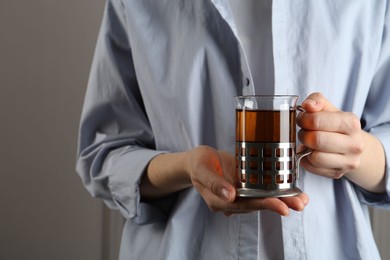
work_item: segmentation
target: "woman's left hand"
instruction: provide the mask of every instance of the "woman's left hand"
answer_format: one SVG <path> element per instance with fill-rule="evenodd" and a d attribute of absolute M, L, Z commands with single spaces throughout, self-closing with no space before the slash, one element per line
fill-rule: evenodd
<path fill-rule="evenodd" d="M 331 103 L 320 93 L 313 93 L 301 104 L 305 112 L 301 112 L 298 116 L 297 123 L 301 128 L 298 135 L 299 139 L 303 145 L 313 150 L 311 155 L 302 158 L 302 165 L 306 170 L 319 175 L 331 178 L 337 179 L 354 170 L 360 166 L 364 145 L 362 132 L 359 118 L 355 115 L 349 112 L 342 112 Z"/>
<path fill-rule="evenodd" d="M 301 104 L 305 112 L 301 112 L 297 118 L 297 123 L 301 128 L 298 134 L 299 139 L 303 145 L 311 149 L 313 153 L 302 158 L 301 162 L 303 167 L 310 172 L 321 176 L 338 179 L 344 176 L 361 187 L 369 191 L 377 193 L 381 193 L 385 192 L 385 153 L 382 143 L 374 136 L 361 129 L 360 120 L 354 113 L 340 111 L 320 93 L 313 93 Z"/>

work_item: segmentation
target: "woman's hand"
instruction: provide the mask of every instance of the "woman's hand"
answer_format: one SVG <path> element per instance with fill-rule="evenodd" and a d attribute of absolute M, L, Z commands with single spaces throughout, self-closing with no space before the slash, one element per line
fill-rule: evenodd
<path fill-rule="evenodd" d="M 301 112 L 298 116 L 297 124 L 301 127 L 298 136 L 303 145 L 313 150 L 311 154 L 303 158 L 301 162 L 302 166 L 307 170 L 313 173 L 330 178 L 338 179 L 344 176 L 366 189 L 375 192 L 384 192 L 384 183 L 383 179 L 385 170 L 385 164 L 383 147 L 376 138 L 361 129 L 360 120 L 357 116 L 349 112 L 343 112 L 330 103 L 321 93 L 313 93 L 301 104 L 306 112 Z"/>
<path fill-rule="evenodd" d="M 281 215 L 289 215 L 289 209 L 298 210 L 303 210 L 308 202 L 308 196 L 303 193 L 295 197 L 277 198 L 254 199 L 244 198 L 236 198 L 236 191 L 234 186 L 235 174 L 235 160 L 234 156 L 223 151 L 218 151 L 208 146 L 201 146 L 185 152 L 162 154 L 155 157 L 150 162 L 146 172 L 141 180 L 140 189 L 141 196 L 143 200 L 148 200 L 162 197 L 177 191 L 193 186 L 200 194 L 210 209 L 215 212 L 222 212 L 227 216 L 239 213 L 245 213 L 267 209 L 276 212 Z"/>
<path fill-rule="evenodd" d="M 207 146 L 200 146 L 188 152 L 188 168 L 192 184 L 198 191 L 212 211 L 221 211 L 227 216 L 238 213 L 245 213 L 267 209 L 275 212 L 281 215 L 289 215 L 289 208 L 295 210 L 303 210 L 308 202 L 308 196 L 303 193 L 294 197 L 257 199 L 251 198 L 236 198 L 236 191 L 234 187 L 235 173 L 235 161 L 234 156 L 223 151 L 219 151 Z"/>
<path fill-rule="evenodd" d="M 354 170 L 360 166 L 361 158 L 364 148 L 363 135 L 361 129 L 359 118 L 353 114 L 348 112 L 343 112 L 335 107 L 319 93 L 314 93 L 302 102 L 302 107 L 307 111 L 299 113 L 297 123 L 302 129 L 298 132 L 299 140 L 306 146 L 313 150 L 312 154 L 301 160 L 304 168 L 313 173 L 327 177 L 337 179 Z"/>

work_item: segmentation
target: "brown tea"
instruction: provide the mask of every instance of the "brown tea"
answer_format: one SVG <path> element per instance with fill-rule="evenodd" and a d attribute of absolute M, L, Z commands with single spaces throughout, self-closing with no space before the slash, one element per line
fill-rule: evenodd
<path fill-rule="evenodd" d="M 296 110 L 280 110 L 276 111 L 264 110 L 248 110 L 236 109 L 236 142 L 264 142 L 268 143 L 281 142 L 286 142 L 295 143 L 296 139 Z"/>

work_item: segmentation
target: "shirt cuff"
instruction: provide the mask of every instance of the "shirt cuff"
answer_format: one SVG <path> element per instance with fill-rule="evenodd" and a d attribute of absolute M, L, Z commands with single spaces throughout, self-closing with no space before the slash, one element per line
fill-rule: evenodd
<path fill-rule="evenodd" d="M 112 168 L 111 168 L 108 180 L 108 187 L 111 192 L 113 201 L 119 209 L 122 215 L 127 219 L 129 219 L 138 224 L 150 223 L 165 220 L 173 200 L 168 197 L 160 200 L 155 200 L 151 203 L 145 202 L 141 202 L 141 198 L 139 190 L 141 179 L 150 161 L 156 156 L 164 152 L 145 149 L 138 149 L 130 148 L 124 150 L 119 154 L 109 160 L 108 164 L 111 164 Z"/>

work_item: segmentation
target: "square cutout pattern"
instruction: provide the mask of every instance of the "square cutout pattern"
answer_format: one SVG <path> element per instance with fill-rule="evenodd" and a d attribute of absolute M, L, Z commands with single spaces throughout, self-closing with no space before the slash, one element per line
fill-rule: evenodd
<path fill-rule="evenodd" d="M 239 178 L 241 183 L 247 183 L 257 185 L 257 184 L 264 185 L 270 185 L 291 184 L 294 179 L 293 175 L 295 166 L 293 159 L 295 155 L 293 148 L 295 144 L 291 143 L 286 143 L 287 145 L 280 147 L 270 147 L 270 146 L 279 144 L 245 143 L 237 143 L 236 153 L 236 163 L 237 171 L 240 172 Z"/>

